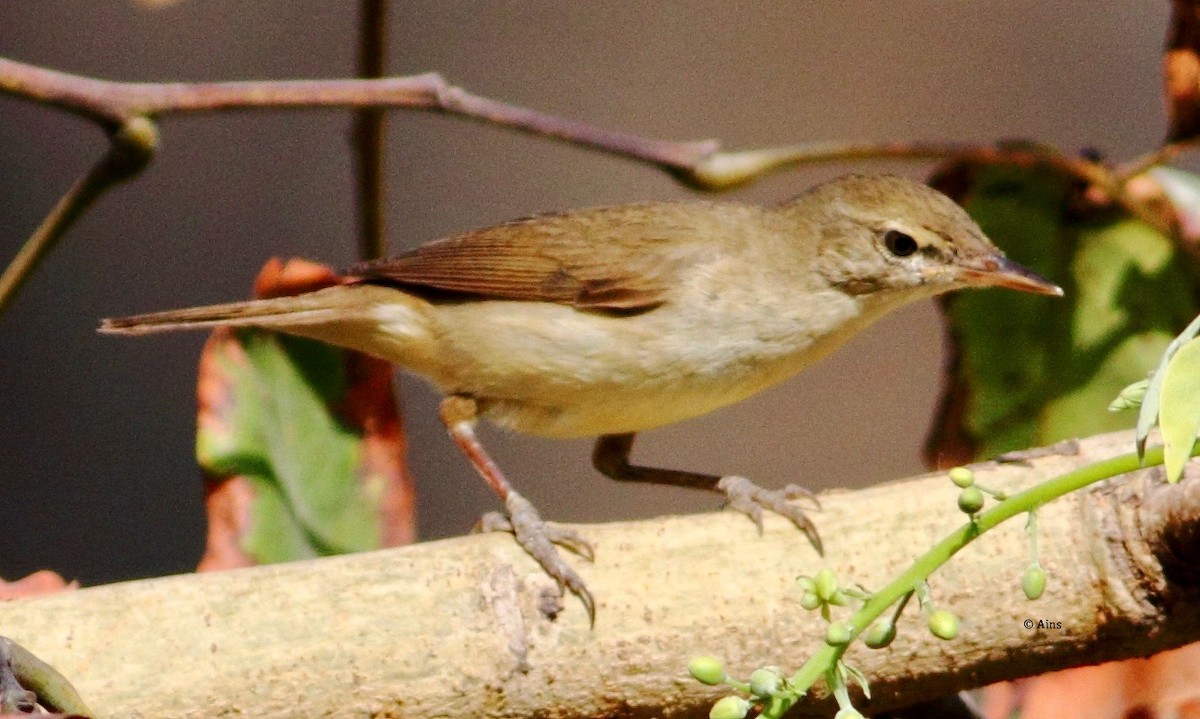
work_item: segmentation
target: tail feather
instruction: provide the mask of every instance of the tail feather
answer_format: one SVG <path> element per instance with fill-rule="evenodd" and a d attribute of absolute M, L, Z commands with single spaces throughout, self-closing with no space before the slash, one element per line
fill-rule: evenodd
<path fill-rule="evenodd" d="M 109 334 L 137 335 L 169 331 L 211 328 L 220 326 L 282 328 L 324 323 L 337 319 L 344 311 L 319 299 L 320 292 L 303 295 L 230 303 L 136 315 L 126 317 L 103 319 L 98 332 Z"/>

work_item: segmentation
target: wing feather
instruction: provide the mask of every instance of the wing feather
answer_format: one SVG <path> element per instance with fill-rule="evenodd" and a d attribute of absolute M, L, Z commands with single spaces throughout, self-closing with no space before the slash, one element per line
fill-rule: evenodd
<path fill-rule="evenodd" d="M 394 285 L 419 294 L 422 289 L 492 299 L 552 302 L 587 310 L 633 312 L 646 311 L 664 303 L 684 264 L 695 260 L 696 236 L 695 213 L 706 214 L 708 203 L 690 203 L 686 206 L 656 205 L 653 222 L 648 222 L 645 206 L 622 206 L 531 218 L 436 241 L 390 259 L 360 264 L 349 271 L 361 282 Z M 668 209 L 663 223 L 662 207 Z"/>

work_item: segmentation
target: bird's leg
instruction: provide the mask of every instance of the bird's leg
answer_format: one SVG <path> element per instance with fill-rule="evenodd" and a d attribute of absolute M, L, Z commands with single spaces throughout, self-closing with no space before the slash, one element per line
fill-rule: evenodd
<path fill-rule="evenodd" d="M 455 395 L 447 398 L 442 402 L 440 410 L 441 417 L 450 435 L 481 476 L 504 503 L 505 512 L 503 517 L 485 516 L 481 523 L 483 529 L 510 531 L 518 542 L 558 584 L 560 588 L 569 590 L 581 600 L 594 626 L 595 607 L 593 598 L 582 579 L 562 557 L 554 545 L 558 544 L 590 560 L 593 556 L 591 545 L 577 533 L 569 529 L 549 525 L 543 521 L 531 503 L 516 492 L 480 443 L 474 431 L 478 410 L 476 401 L 470 397 Z"/>
<path fill-rule="evenodd" d="M 819 503 L 812 492 L 797 485 L 789 485 L 779 490 L 770 490 L 760 487 L 744 477 L 715 475 L 629 464 L 629 457 L 636 433 L 619 434 L 605 435 L 598 438 L 593 451 L 593 465 L 606 476 L 616 480 L 645 482 L 709 490 L 725 494 L 729 507 L 747 515 L 753 520 L 761 534 L 763 509 L 769 509 L 792 521 L 808 538 L 818 553 L 823 554 L 823 546 L 814 524 L 801 508 L 791 502 L 800 499 L 810 500 L 819 509 Z"/>

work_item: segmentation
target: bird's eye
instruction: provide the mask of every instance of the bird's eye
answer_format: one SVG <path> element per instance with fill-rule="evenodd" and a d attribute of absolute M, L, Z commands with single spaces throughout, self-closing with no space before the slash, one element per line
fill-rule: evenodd
<path fill-rule="evenodd" d="M 912 255 L 919 249 L 918 244 L 913 237 L 905 233 L 895 230 L 890 230 L 885 233 L 883 240 L 885 245 L 889 252 L 898 257 L 906 257 Z"/>

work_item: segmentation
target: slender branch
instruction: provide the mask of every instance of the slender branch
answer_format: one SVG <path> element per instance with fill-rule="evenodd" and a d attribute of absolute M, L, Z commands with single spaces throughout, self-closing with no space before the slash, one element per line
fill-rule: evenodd
<path fill-rule="evenodd" d="M 1155 166 L 1172 162 L 1180 155 L 1186 152 L 1195 150 L 1200 143 L 1200 136 L 1165 144 L 1159 148 L 1133 159 L 1118 166 L 1113 173 L 1119 182 L 1124 183 L 1135 177 L 1142 174 Z"/>
<path fill-rule="evenodd" d="M 73 223 L 106 191 L 116 185 L 137 175 L 149 162 L 157 146 L 157 131 L 153 123 L 144 118 L 134 117 L 111 137 L 111 144 L 106 154 L 67 191 L 21 248 L 0 277 L 0 313 L 10 304 L 16 293 L 45 256 Z"/>
<path fill-rule="evenodd" d="M 207 83 L 130 83 L 99 80 L 40 68 L 0 57 L 0 92 L 52 105 L 109 126 L 118 125 L 133 116 L 240 109 L 273 109 L 335 107 L 358 108 L 403 108 L 436 112 L 502 125 L 528 133 L 550 137 L 666 167 L 686 167 L 718 149 L 716 141 L 680 142 L 650 139 L 633 134 L 604 130 L 583 122 L 563 118 L 474 95 L 450 85 L 439 74 L 373 79 L 254 81 Z"/>
<path fill-rule="evenodd" d="M 386 242 L 385 233 L 384 130 L 385 113 L 380 108 L 365 108 L 355 112 L 353 132 L 354 152 L 357 168 L 357 183 L 356 192 L 359 218 L 360 258 L 364 260 L 374 259 L 383 255 Z M 384 75 L 386 62 L 387 26 L 387 0 L 361 0 L 359 67 L 359 77 L 379 79 Z"/>
<path fill-rule="evenodd" d="M 210 83 L 128 83 L 98 80 L 44 69 L 0 57 L 0 92 L 34 99 L 101 122 L 119 122 L 131 116 L 236 109 L 341 107 L 360 108 L 405 108 L 454 115 L 566 141 L 608 153 L 655 164 L 695 188 L 709 190 L 727 189 L 749 182 L 770 171 L 819 162 L 879 158 L 928 160 L 949 158 L 991 163 L 1007 162 L 1044 165 L 1098 187 L 1121 203 L 1125 202 L 1117 176 L 1101 164 L 1046 148 L 1012 147 L 925 142 L 819 143 L 721 153 L 719 141 L 678 142 L 613 131 L 479 96 L 449 84 L 438 74 L 372 79 L 257 81 Z"/>
<path fill-rule="evenodd" d="M 0 92 L 42 102 L 96 121 L 112 130 L 134 117 L 223 110 L 340 107 L 374 111 L 358 120 L 359 133 L 363 255 L 378 255 L 381 243 L 367 237 L 382 237 L 382 214 L 377 200 L 365 200 L 369 187 L 372 198 L 381 196 L 382 170 L 364 158 L 382 139 L 377 110 L 401 108 L 447 114 L 565 141 L 587 148 L 655 165 L 693 188 L 711 191 L 738 187 L 768 173 L 803 164 L 875 158 L 926 160 L 955 159 L 983 163 L 1011 163 L 1046 166 L 1096 188 L 1137 217 L 1178 239 L 1177 224 L 1126 191 L 1127 174 L 1117 174 L 1100 163 L 1035 146 L 1008 147 L 926 142 L 852 143 L 820 143 L 742 151 L 721 151 L 717 140 L 682 142 L 656 139 L 614 131 L 472 94 L 449 84 L 438 74 L 383 78 L 192 83 L 131 83 L 100 80 L 46 69 L 0 57 Z M 364 0 L 364 27 L 379 34 L 363 47 L 363 71 L 383 72 L 368 59 L 374 57 L 382 63 L 382 4 Z M 380 13 L 380 20 L 368 27 L 374 12 Z"/>
<path fill-rule="evenodd" d="M 1050 148 L 1014 148 L 947 142 L 900 141 L 896 142 L 823 142 L 735 152 L 714 153 L 697 164 L 695 173 L 702 186 L 712 189 L 716 186 L 727 187 L 750 181 L 767 172 L 801 165 L 835 161 L 875 159 L 936 160 L 951 159 L 980 163 L 1005 163 L 1048 167 L 1090 184 L 1109 186 L 1112 180 L 1110 173 L 1102 165 L 1083 158 L 1068 156 Z"/>
<path fill-rule="evenodd" d="M 1114 170 L 1114 175 L 1124 182 L 1132 178 L 1142 174 L 1158 165 L 1171 162 L 1181 153 L 1183 148 L 1179 145 L 1173 143 L 1164 145 L 1150 152 L 1141 155 L 1127 162 L 1123 163 Z"/>
<path fill-rule="evenodd" d="M 896 142 L 826 142 L 734 152 L 717 152 L 705 157 L 686 172 L 675 171 L 677 179 L 698 189 L 726 189 L 748 183 L 767 173 L 801 165 L 826 162 L 870 159 L 953 160 L 983 164 L 1010 164 L 1045 167 L 1098 189 L 1129 212 L 1164 233 L 1171 234 L 1176 229 L 1145 203 L 1127 192 L 1125 182 L 1128 176 L 1119 175 L 1104 165 L 1081 157 L 1066 155 L 1052 148 L 1027 146 L 1009 147 L 943 142 L 900 141 Z"/>
<path fill-rule="evenodd" d="M 97 122 L 115 137 L 134 123 L 153 129 L 147 118 L 173 113 L 259 108 L 266 109 L 337 107 L 382 109 L 399 107 L 443 113 L 506 126 L 523 132 L 555 138 L 600 151 L 623 156 L 682 172 L 717 149 L 717 142 L 673 142 L 617 132 L 477 96 L 447 84 L 437 73 L 409 77 L 348 80 L 258 81 L 211 83 L 129 83 L 100 80 L 42 68 L 0 57 L 0 93 L 21 97 L 56 107 Z M 80 214 L 109 186 L 134 174 L 124 174 L 106 158 L 78 183 L 57 204 L 0 277 L 0 313 L 39 261 Z M 363 236 L 382 237 L 382 210 L 363 208 Z M 363 165 L 364 184 L 382 186 L 381 169 Z M 383 242 L 364 242 L 364 255 L 378 255 Z M 114 144 L 113 158 L 122 153 Z M 365 48 L 364 56 L 376 52 Z M 369 192 L 378 198 L 379 190 Z M 373 145 L 382 140 L 368 140 Z"/>

